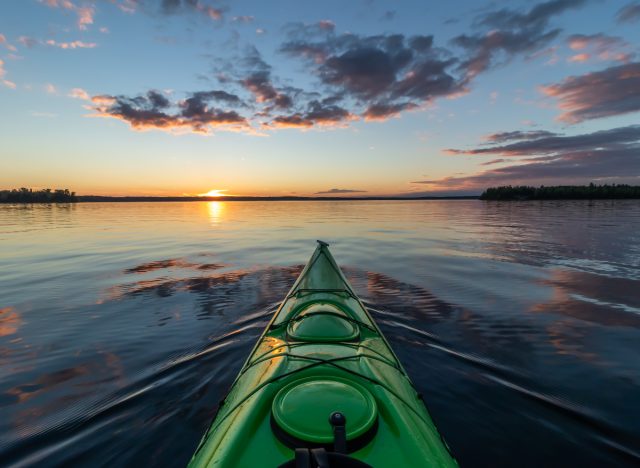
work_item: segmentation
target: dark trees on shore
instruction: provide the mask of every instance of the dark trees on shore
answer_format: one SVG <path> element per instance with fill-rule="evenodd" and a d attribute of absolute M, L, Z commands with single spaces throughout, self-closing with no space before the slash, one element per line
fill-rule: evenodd
<path fill-rule="evenodd" d="M 0 203 L 65 203 L 76 202 L 77 198 L 75 192 L 71 192 L 67 189 L 53 189 L 34 190 L 26 188 L 19 188 L 21 189 L 5 190 L 0 190 Z"/>
<path fill-rule="evenodd" d="M 596 185 L 592 183 L 590 185 L 580 186 L 554 186 L 548 187 L 542 186 L 538 187 L 522 186 L 505 186 L 489 188 L 482 193 L 479 199 L 486 200 L 542 200 L 565 199 L 621 199 L 640 198 L 640 186 L 620 185 Z"/>

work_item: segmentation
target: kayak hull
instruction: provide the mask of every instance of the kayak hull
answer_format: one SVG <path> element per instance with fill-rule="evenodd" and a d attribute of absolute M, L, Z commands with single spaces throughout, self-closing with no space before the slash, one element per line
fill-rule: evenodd
<path fill-rule="evenodd" d="M 331 411 L 342 411 L 346 416 L 346 434 L 349 457 L 377 467 L 420 466 L 457 466 L 429 415 L 423 402 L 388 343 L 336 264 L 325 243 L 321 243 L 253 349 L 190 462 L 191 467 L 235 467 L 278 466 L 294 458 L 295 448 L 334 447 L 333 430 L 328 421 Z"/>

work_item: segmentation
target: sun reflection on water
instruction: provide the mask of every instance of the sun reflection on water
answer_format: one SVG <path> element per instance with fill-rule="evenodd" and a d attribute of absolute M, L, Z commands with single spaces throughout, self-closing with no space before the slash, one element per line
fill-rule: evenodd
<path fill-rule="evenodd" d="M 225 209 L 225 202 L 219 201 L 212 201 L 207 203 L 207 207 L 209 219 L 211 225 L 217 225 L 222 222 Z"/>

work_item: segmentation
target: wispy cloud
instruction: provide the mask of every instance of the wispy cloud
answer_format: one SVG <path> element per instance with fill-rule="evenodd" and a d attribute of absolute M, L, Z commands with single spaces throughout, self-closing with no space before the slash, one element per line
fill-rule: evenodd
<path fill-rule="evenodd" d="M 68 93 L 68 97 L 87 101 L 91 100 L 91 98 L 88 92 L 81 88 L 74 88 Z"/>
<path fill-rule="evenodd" d="M 366 193 L 366 191 L 364 190 L 350 189 L 345 189 L 333 188 L 328 190 L 316 192 L 315 194 L 330 194 L 337 195 L 341 194 L 362 193 Z"/>
<path fill-rule="evenodd" d="M 570 35 L 567 41 L 570 48 L 575 51 L 581 52 L 570 57 L 568 61 L 577 62 L 583 62 L 595 58 L 600 60 L 609 61 L 629 62 L 634 56 L 631 45 L 619 37 L 611 36 L 600 33 L 590 35 L 578 34 Z"/>
<path fill-rule="evenodd" d="M 502 156 L 483 165 L 507 162 L 514 157 L 518 157 L 519 163 L 484 171 L 474 175 L 414 181 L 415 184 L 427 185 L 434 189 L 452 188 L 463 189 L 481 189 L 490 185 L 511 184 L 580 183 L 598 180 L 623 181 L 636 181 L 640 179 L 640 126 L 636 125 L 571 136 L 550 133 L 536 138 L 529 132 L 504 132 L 493 135 L 503 135 L 497 139 L 505 144 L 474 148 L 469 150 L 455 149 L 448 150 L 448 154 Z"/>
<path fill-rule="evenodd" d="M 70 0 L 40 0 L 40 2 L 51 8 L 58 8 L 73 11 L 77 16 L 77 20 L 76 24 L 79 30 L 87 30 L 89 26 L 93 24 L 94 21 L 95 7 L 92 3 L 86 3 L 80 6 Z"/>
<path fill-rule="evenodd" d="M 485 136 L 484 141 L 493 144 L 523 140 L 534 140 L 549 137 L 559 136 L 559 134 L 544 130 L 523 131 L 517 130 L 519 131 L 512 131 L 493 133 Z"/>
<path fill-rule="evenodd" d="M 5 77 L 7 73 L 4 67 L 4 62 L 1 58 L 0 61 L 0 83 L 9 88 L 13 89 L 17 88 L 15 83 L 11 81 L 6 79 Z"/>
<path fill-rule="evenodd" d="M 560 34 L 561 29 L 551 27 L 551 22 L 554 17 L 570 9 L 577 8 L 585 4 L 587 0 L 551 0 L 534 5 L 527 11 L 504 8 L 484 13 L 475 18 L 474 26 L 477 32 L 459 35 L 452 40 L 453 44 L 465 50 L 467 54 L 458 67 L 468 80 L 489 69 L 498 65 L 504 64 L 520 54 L 534 54 L 542 49 Z"/>
<path fill-rule="evenodd" d="M 89 26 L 93 24 L 94 20 L 94 15 L 95 11 L 94 7 L 90 6 L 84 6 L 76 9 L 77 14 L 78 16 L 77 25 L 80 30 L 87 30 Z"/>
<path fill-rule="evenodd" d="M 12 52 L 14 52 L 17 50 L 16 47 L 9 43 L 5 35 L 0 33 L 0 46 L 2 46 L 8 50 Z"/>
<path fill-rule="evenodd" d="M 629 23 L 636 22 L 640 20 L 640 2 L 634 2 L 625 6 L 618 11 L 617 15 L 617 19 L 619 23 Z"/>
<path fill-rule="evenodd" d="M 32 48 L 38 45 L 39 41 L 31 37 L 27 36 L 21 36 L 18 38 L 18 42 L 22 45 L 27 48 Z"/>
<path fill-rule="evenodd" d="M 89 48 L 93 48 L 97 47 L 97 44 L 92 42 L 86 42 L 79 40 L 68 42 L 58 42 L 52 39 L 49 39 L 44 42 L 46 45 L 63 49 L 72 49 Z"/>
<path fill-rule="evenodd" d="M 237 16 L 233 17 L 233 22 L 238 23 L 246 24 L 251 23 L 255 20 L 254 16 L 247 15 L 243 15 L 241 16 Z"/>
<path fill-rule="evenodd" d="M 223 7 L 215 6 L 215 3 L 202 0 L 163 0 L 159 2 L 144 2 L 141 0 L 129 0 L 122 3 L 123 8 L 127 8 L 132 10 L 141 9 L 156 13 L 160 13 L 166 15 L 172 15 L 190 13 L 197 13 L 211 20 L 218 21 L 222 20 L 227 8 Z"/>
<path fill-rule="evenodd" d="M 587 120 L 635 112 L 640 110 L 640 61 L 608 68 L 604 70 L 577 76 L 570 76 L 559 83 L 544 86 L 540 89 L 545 95 L 555 98 L 559 101 L 559 107 L 563 112 L 557 119 L 569 123 L 577 123 Z"/>

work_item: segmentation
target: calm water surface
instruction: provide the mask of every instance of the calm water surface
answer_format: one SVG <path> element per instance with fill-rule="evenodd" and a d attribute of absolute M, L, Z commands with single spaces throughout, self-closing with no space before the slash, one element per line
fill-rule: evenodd
<path fill-rule="evenodd" d="M 280 202 L 118 203 L 63 205 L 0 205 L 0 465 L 185 466 L 246 356 L 315 247 L 315 238 L 331 242 L 334 256 L 378 322 L 425 399 L 434 420 L 462 466 L 637 466 L 640 462 L 640 203 L 636 201 L 548 202 L 415 201 L 411 202 Z"/>

